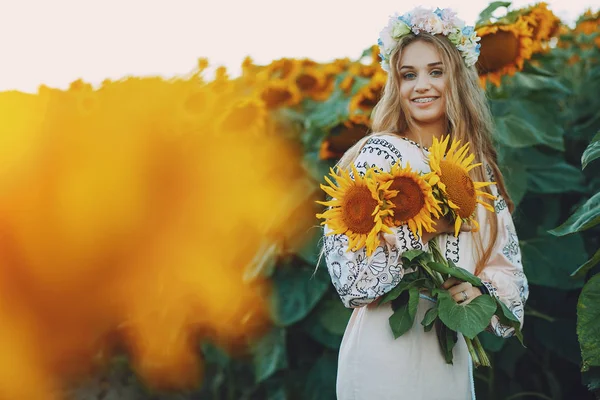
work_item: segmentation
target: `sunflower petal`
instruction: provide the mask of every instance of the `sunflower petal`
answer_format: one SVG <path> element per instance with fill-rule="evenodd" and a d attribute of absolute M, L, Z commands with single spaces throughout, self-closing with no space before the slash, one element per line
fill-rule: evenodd
<path fill-rule="evenodd" d="M 457 217 L 455 221 L 455 237 L 457 237 L 462 224 L 462 221 L 460 217 Z"/>

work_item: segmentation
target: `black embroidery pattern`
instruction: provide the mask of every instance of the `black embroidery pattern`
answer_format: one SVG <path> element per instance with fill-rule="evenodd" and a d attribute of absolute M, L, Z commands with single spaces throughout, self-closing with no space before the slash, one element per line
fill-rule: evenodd
<path fill-rule="evenodd" d="M 486 288 L 491 296 L 495 298 L 499 298 L 496 287 L 493 286 L 490 282 L 484 281 L 482 279 L 482 283 Z"/>
<path fill-rule="evenodd" d="M 381 155 L 382 153 L 386 153 L 386 160 L 388 156 L 392 157 L 390 153 L 383 149 L 386 149 L 393 153 L 397 159 L 402 160 L 402 156 L 400 152 L 393 144 L 386 140 L 382 138 L 376 137 L 368 139 L 365 145 L 361 151 L 361 153 L 365 153 L 367 150 L 371 153 L 376 150 L 378 151 L 377 155 Z"/>
<path fill-rule="evenodd" d="M 365 160 L 364 162 L 355 164 L 357 171 L 360 175 L 360 176 L 364 176 L 367 170 L 370 168 L 376 167 L 376 165 L 374 164 L 368 164 Z M 348 173 L 353 180 L 354 178 L 354 174 L 352 171 Z"/>
<path fill-rule="evenodd" d="M 414 145 L 419 148 L 421 148 L 429 152 L 429 148 L 422 146 L 418 143 L 412 140 L 405 137 L 399 137 L 402 139 Z"/>
<path fill-rule="evenodd" d="M 383 244 L 379 246 L 371 256 L 367 258 L 365 247 L 353 252 L 350 258 L 347 251 L 348 241 L 347 235 L 337 234 L 324 237 L 324 255 L 333 286 L 346 305 L 350 307 L 358 307 L 368 304 L 374 299 L 386 293 L 399 283 L 404 274 L 398 249 L 394 246 Z"/>
<path fill-rule="evenodd" d="M 409 240 L 410 238 L 411 243 L 411 247 L 414 249 L 422 250 L 422 246 L 423 247 L 418 237 L 414 235 L 412 231 L 409 229 L 405 228 L 401 228 L 400 231 L 408 230 Z"/>
<path fill-rule="evenodd" d="M 506 227 L 509 237 L 508 243 L 503 247 L 502 252 L 507 259 L 513 263 L 520 263 L 519 257 L 520 251 L 517 234 L 511 228 L 508 224 Z"/>
<path fill-rule="evenodd" d="M 447 237 L 445 253 L 445 258 L 455 263 L 458 263 L 460 258 L 459 255 L 459 242 L 460 234 L 457 238 L 452 235 L 450 233 Z"/>
<path fill-rule="evenodd" d="M 527 301 L 529 294 L 529 288 L 527 279 L 523 271 L 519 270 L 517 270 L 513 272 L 513 274 L 517 279 L 521 281 L 520 285 L 519 286 L 519 292 L 520 298 L 523 304 Z"/>
<path fill-rule="evenodd" d="M 497 199 L 495 202 L 495 210 L 496 214 L 498 214 L 503 210 L 507 208 L 507 204 L 505 200 L 500 196 L 499 195 Z"/>

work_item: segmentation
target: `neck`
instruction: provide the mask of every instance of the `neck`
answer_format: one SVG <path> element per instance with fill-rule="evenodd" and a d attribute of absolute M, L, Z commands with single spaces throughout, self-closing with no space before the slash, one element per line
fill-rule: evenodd
<path fill-rule="evenodd" d="M 430 147 L 433 142 L 433 138 L 437 138 L 439 140 L 442 136 L 447 134 L 446 129 L 447 125 L 445 119 L 441 119 L 437 121 L 430 123 L 415 123 L 414 126 L 410 127 L 408 132 L 405 133 L 405 136 L 421 144 L 426 147 Z"/>

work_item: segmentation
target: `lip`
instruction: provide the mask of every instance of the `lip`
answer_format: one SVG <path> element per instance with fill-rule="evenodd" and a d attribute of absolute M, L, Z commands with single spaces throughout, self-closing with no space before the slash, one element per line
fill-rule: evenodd
<path fill-rule="evenodd" d="M 421 96 L 423 97 L 419 97 L 411 99 L 411 103 L 418 107 L 427 107 L 435 103 L 439 98 L 439 96 Z M 434 100 L 430 102 L 426 103 L 422 103 L 416 102 L 414 101 L 418 99 L 422 99 L 424 98 L 433 98 Z"/>

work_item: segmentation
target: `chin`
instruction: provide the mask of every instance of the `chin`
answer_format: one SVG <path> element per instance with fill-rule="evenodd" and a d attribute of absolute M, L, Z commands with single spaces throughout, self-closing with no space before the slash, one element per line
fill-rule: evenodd
<path fill-rule="evenodd" d="M 443 119 L 445 114 L 443 113 L 421 113 L 417 112 L 412 114 L 413 120 L 418 123 L 427 124 L 438 122 L 439 120 Z"/>

